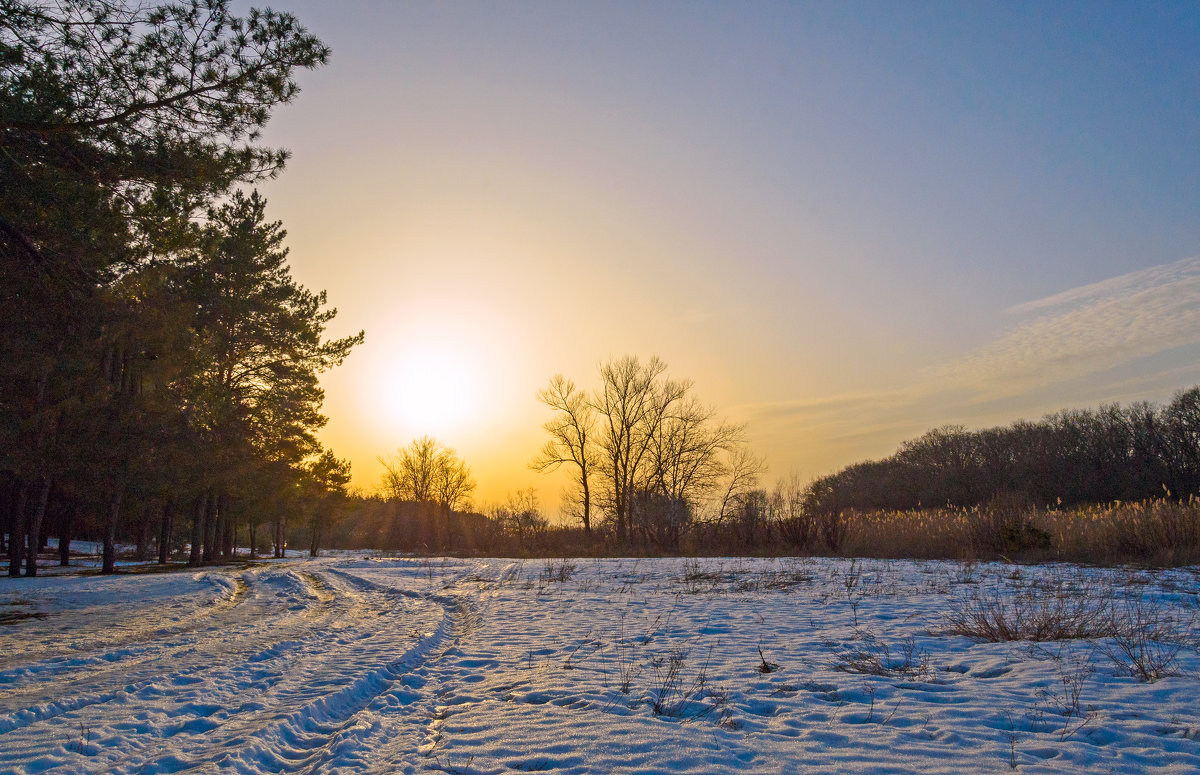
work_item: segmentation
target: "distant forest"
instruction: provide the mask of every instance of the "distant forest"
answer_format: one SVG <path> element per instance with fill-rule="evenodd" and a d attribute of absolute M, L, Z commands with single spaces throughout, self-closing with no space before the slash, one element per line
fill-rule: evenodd
<path fill-rule="evenodd" d="M 602 366 L 603 390 L 625 395 L 624 408 L 638 407 L 637 391 L 615 389 L 640 384 L 647 405 L 660 412 L 626 411 L 622 416 L 643 418 L 626 430 L 595 407 L 605 405 L 558 376 L 541 397 L 557 414 L 545 425 L 551 439 L 533 466 L 544 467 L 548 461 L 573 466 L 574 478 L 565 496 L 578 526 L 552 525 L 540 512 L 533 491 L 519 493 L 483 514 L 454 512 L 438 519 L 410 498 L 380 496 L 351 501 L 353 516 L 340 524 L 332 540 L 339 545 L 419 552 L 430 550 L 510 554 L 817 553 L 896 557 L 995 557 L 1004 555 L 1103 562 L 1134 561 L 1181 563 L 1200 558 L 1200 386 L 1180 392 L 1165 406 L 1142 403 L 1057 412 L 1038 420 L 973 431 L 951 426 L 931 430 L 883 460 L 860 463 L 805 483 L 795 476 L 780 478 L 770 489 L 760 486 L 763 464 L 746 450 L 738 427 L 715 422 L 709 410 L 676 413 L 696 421 L 685 428 L 655 419 L 671 416 L 663 396 L 679 396 L 681 383 L 663 379 L 661 363 L 626 358 Z M 638 441 L 652 450 L 627 480 L 624 539 L 616 503 L 613 454 Z M 672 491 L 663 485 L 662 471 L 702 470 L 706 476 L 687 480 L 695 485 Z M 582 509 L 585 491 L 592 509 Z"/>
<path fill-rule="evenodd" d="M 1035 421 L 1021 421 L 1005 426 L 972 431 L 959 426 L 943 426 L 903 444 L 895 454 L 882 460 L 858 463 L 812 482 L 808 489 L 808 506 L 815 511 L 936 508 L 978 506 L 998 496 L 1016 497 L 1037 506 L 1069 506 L 1162 498 L 1187 499 L 1200 493 L 1200 386 L 1178 393 L 1166 407 L 1143 402 L 1124 406 L 1114 404 L 1090 410 L 1064 410 Z"/>

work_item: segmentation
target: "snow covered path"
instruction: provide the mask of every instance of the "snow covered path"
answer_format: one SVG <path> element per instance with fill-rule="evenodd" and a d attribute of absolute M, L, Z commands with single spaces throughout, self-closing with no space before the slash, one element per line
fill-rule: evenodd
<path fill-rule="evenodd" d="M 1200 772 L 1200 659 L 1194 649 L 1200 575 L 1192 571 L 1140 572 L 845 560 L 664 560 L 530 561 L 333 558 L 189 573 L 0 580 L 0 772 L 571 772 L 1005 772 Z M 1146 684 L 1109 657 L 1110 639 L 989 643 L 943 633 L 946 613 L 990 601 L 1012 601 L 1021 597 L 1105 599 L 1125 611 L 1136 600 L 1185 640 L 1165 678 Z"/>

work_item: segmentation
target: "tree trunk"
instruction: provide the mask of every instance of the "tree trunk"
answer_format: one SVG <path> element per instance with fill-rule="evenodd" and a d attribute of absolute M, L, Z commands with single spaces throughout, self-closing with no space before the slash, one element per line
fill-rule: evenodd
<path fill-rule="evenodd" d="M 275 525 L 274 558 L 283 558 L 285 555 L 284 534 L 283 519 L 280 515 L 275 521 Z"/>
<path fill-rule="evenodd" d="M 314 516 L 311 525 L 310 548 L 310 557 L 315 557 L 319 556 L 320 549 L 322 520 L 318 511 Z"/>
<path fill-rule="evenodd" d="M 200 565 L 202 561 L 202 546 L 204 534 L 204 517 L 207 507 L 208 492 L 203 492 L 197 495 L 194 508 L 190 552 L 188 565 L 194 567 Z"/>
<path fill-rule="evenodd" d="M 224 534 L 222 540 L 222 558 L 227 561 L 232 561 L 235 557 L 235 551 L 236 523 L 232 515 L 227 514 L 224 523 Z"/>
<path fill-rule="evenodd" d="M 257 559 L 257 552 L 256 548 L 257 544 L 257 521 L 252 517 L 248 521 L 249 533 L 250 559 L 253 560 Z"/>
<path fill-rule="evenodd" d="M 37 561 L 39 548 L 41 540 L 41 529 L 47 505 L 52 479 L 48 476 L 42 476 L 38 498 L 33 515 L 30 520 L 28 544 L 28 553 L 26 569 L 26 576 L 33 577 L 37 575 Z"/>
<path fill-rule="evenodd" d="M 8 576 L 13 577 L 20 576 L 22 559 L 25 549 L 25 516 L 28 494 L 28 484 L 22 481 L 11 515 L 9 534 L 9 567 Z"/>
<path fill-rule="evenodd" d="M 64 510 L 59 532 L 58 545 L 59 565 L 67 568 L 70 564 L 70 546 L 75 526 L 78 522 L 78 514 L 79 508 L 77 504 L 72 503 L 69 509 Z"/>
<path fill-rule="evenodd" d="M 150 533 L 150 518 L 147 510 L 143 507 L 138 523 L 135 554 L 136 558 L 139 562 L 144 562 L 147 558 L 149 549 Z"/>
<path fill-rule="evenodd" d="M 618 495 L 616 499 L 616 524 L 617 538 L 619 547 L 624 548 L 628 547 L 629 541 L 627 506 L 622 496 Z"/>
<path fill-rule="evenodd" d="M 216 534 L 216 524 L 218 516 L 218 504 L 216 496 L 210 488 L 207 494 L 207 508 L 205 513 L 204 524 L 203 561 L 207 563 L 214 561 Z"/>
<path fill-rule="evenodd" d="M 104 536 L 102 574 L 110 574 L 115 573 L 115 541 L 117 528 L 124 488 L 124 484 L 122 483 L 115 488 L 109 504 L 109 512 Z"/>
<path fill-rule="evenodd" d="M 223 527 L 220 546 L 222 560 L 229 561 L 234 559 L 236 526 L 233 516 L 229 511 L 227 495 L 223 492 L 219 495 L 219 510 Z"/>
<path fill-rule="evenodd" d="M 592 533 L 590 515 L 590 487 L 586 476 L 582 478 L 583 502 L 583 510 L 582 519 L 586 537 L 590 541 L 592 537 Z"/>
<path fill-rule="evenodd" d="M 226 512 L 223 493 L 217 492 L 215 500 L 215 510 L 213 523 L 211 528 L 212 534 L 212 546 L 211 559 L 218 562 L 225 561 L 224 547 Z"/>
<path fill-rule="evenodd" d="M 204 513 L 204 531 L 202 540 L 203 545 L 200 554 L 205 563 L 212 563 L 212 534 L 216 528 L 217 514 L 217 498 L 210 488 L 204 499 L 205 506 Z"/>
<path fill-rule="evenodd" d="M 173 505 L 173 496 L 168 496 L 163 503 L 160 518 L 160 526 L 158 544 L 158 565 L 164 565 L 168 563 L 172 536 Z"/>
<path fill-rule="evenodd" d="M 460 547 L 460 543 L 458 527 L 453 510 L 448 506 L 440 506 L 442 524 L 444 525 L 444 545 L 448 551 L 457 551 Z"/>

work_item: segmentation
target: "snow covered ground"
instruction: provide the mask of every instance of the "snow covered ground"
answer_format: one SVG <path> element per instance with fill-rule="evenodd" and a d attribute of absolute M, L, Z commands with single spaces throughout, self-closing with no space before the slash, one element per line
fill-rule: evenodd
<path fill-rule="evenodd" d="M 0 772 L 585 772 L 1006 772 L 1200 772 L 1200 659 L 1195 652 L 1200 570 L 1158 572 L 920 562 L 713 559 L 540 561 L 336 557 L 185 573 L 0 579 Z M 947 633 L 947 616 L 989 610 L 1046 610 L 1057 602 L 1073 615 L 1113 611 L 1161 635 L 1134 655 L 1168 662 L 1156 682 L 1139 680 L 1111 637 L 1041 642 L 986 642 Z"/>

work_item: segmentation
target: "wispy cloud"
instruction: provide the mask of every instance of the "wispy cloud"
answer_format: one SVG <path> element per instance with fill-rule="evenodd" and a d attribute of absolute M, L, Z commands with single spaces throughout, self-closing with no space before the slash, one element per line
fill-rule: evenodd
<path fill-rule="evenodd" d="M 1012 394 L 1117 368 L 1137 359 L 1200 342 L 1200 257 L 1131 273 L 1014 307 L 1012 314 L 1033 317 L 961 359 L 933 370 L 933 377 L 944 384 L 978 389 L 983 395 Z"/>
<path fill-rule="evenodd" d="M 1171 263 L 1140 270 L 1011 307 L 1007 312 L 1019 315 L 1034 313 L 1049 309 L 1069 307 L 1100 299 L 1127 297 L 1141 291 L 1175 285 L 1200 276 L 1200 255 Z"/>
<path fill-rule="evenodd" d="M 738 407 L 736 413 L 749 421 L 752 432 L 768 445 L 794 445 L 798 434 L 814 452 L 801 461 L 819 471 L 817 460 L 840 459 L 845 463 L 892 452 L 900 442 L 941 424 L 992 425 L 1065 407 L 1159 396 L 1200 377 L 1200 256 L 1105 280 L 1010 308 L 1014 326 L 961 357 L 919 372 L 893 390 L 845 394 L 814 400 L 784 401 Z"/>

